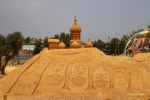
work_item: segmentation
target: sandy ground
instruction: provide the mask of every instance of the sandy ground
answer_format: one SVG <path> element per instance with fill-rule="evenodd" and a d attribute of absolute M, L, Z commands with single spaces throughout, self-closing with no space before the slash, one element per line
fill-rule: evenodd
<path fill-rule="evenodd" d="M 19 67 L 11 66 L 6 66 L 5 70 L 6 70 L 7 73 L 9 73 L 9 72 L 14 70 L 15 69 Z"/>
<path fill-rule="evenodd" d="M 55 93 L 51 94 L 39 95 L 22 95 L 24 96 L 18 95 L 7 95 L 7 100 L 148 100 L 150 99 L 150 95 L 143 93 L 107 93 L 101 92 L 97 94 L 92 93 L 94 94 L 66 94 L 60 93 L 62 94 L 58 93 L 60 94 Z M 3 100 L 3 97 L 0 97 L 0 100 Z"/>

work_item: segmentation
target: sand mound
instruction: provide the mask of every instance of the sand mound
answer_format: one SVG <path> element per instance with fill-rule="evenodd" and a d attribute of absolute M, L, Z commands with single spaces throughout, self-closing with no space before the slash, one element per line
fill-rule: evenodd
<path fill-rule="evenodd" d="M 148 61 L 150 54 L 145 54 L 144 57 L 145 61 L 140 56 L 144 56 L 142 55 L 137 55 L 133 58 L 127 57 L 121 56 L 123 57 L 113 57 L 105 55 L 104 53 L 95 48 L 84 49 L 82 48 L 80 49 L 65 49 L 49 50 L 45 50 L 40 53 L 29 60 L 22 66 L 16 69 L 0 80 L 0 89 L 3 93 L 16 94 L 21 94 L 25 95 L 30 94 L 39 94 L 56 93 L 54 92 L 61 93 L 91 93 L 106 92 L 110 91 L 115 92 L 135 92 L 150 91 L 150 72 L 144 68 L 139 66 L 140 61 L 144 62 L 143 66 L 148 65 Z M 138 59 L 141 58 L 141 60 Z"/>

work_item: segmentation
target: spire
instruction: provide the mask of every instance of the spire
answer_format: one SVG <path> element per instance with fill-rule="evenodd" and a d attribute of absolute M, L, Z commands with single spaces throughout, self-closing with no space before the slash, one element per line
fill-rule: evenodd
<path fill-rule="evenodd" d="M 75 15 L 74 21 L 74 25 L 77 25 L 77 20 Z"/>

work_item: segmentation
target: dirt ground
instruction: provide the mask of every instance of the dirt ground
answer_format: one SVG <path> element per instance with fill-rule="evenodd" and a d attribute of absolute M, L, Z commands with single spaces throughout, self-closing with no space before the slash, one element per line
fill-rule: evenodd
<path fill-rule="evenodd" d="M 71 94 L 57 93 L 59 94 L 55 93 L 51 94 L 37 95 L 22 95 L 24 96 L 20 95 L 7 95 L 7 100 L 148 100 L 150 99 L 150 95 L 147 95 L 149 94 L 139 92 L 135 93 L 136 92 L 132 93 L 112 93 L 106 92 L 108 93 L 104 92 L 105 93 L 101 92 L 97 94 L 91 93 L 93 94 Z M 0 97 L 0 100 L 3 100 L 3 97 Z"/>

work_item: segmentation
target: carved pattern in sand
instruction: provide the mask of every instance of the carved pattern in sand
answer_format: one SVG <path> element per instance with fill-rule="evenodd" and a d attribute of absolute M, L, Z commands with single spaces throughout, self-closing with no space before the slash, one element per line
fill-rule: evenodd
<path fill-rule="evenodd" d="M 22 74 L 24 72 L 30 67 L 33 62 L 34 64 L 34 60 L 35 62 L 39 57 L 39 55 L 35 55 L 35 56 L 31 58 L 20 68 L 19 73 L 16 69 L 14 72 L 14 74 L 13 72 L 10 76 L 10 74 L 8 75 L 8 79 L 11 79 L 11 81 L 9 84 L 7 81 L 4 87 L 5 89 L 2 90 L 8 91 L 4 93 L 9 93 L 10 91 L 16 83 Z M 17 78 L 12 78 L 14 79 L 10 78 L 9 77 L 10 77 L 13 76 Z"/>
<path fill-rule="evenodd" d="M 79 91 L 77 92 L 81 91 L 86 90 L 88 86 L 89 77 L 88 74 L 88 66 L 84 64 L 79 64 L 74 66 L 72 67 L 74 68 L 72 68 L 70 77 L 69 82 L 69 89 L 72 91 Z"/>
<path fill-rule="evenodd" d="M 110 75 L 107 69 L 103 67 L 98 67 L 94 69 L 93 76 L 93 86 L 95 89 L 108 88 L 109 88 L 110 80 Z"/>
<path fill-rule="evenodd" d="M 33 93 L 35 89 L 38 84 L 39 81 L 41 77 L 43 72 L 48 65 L 50 61 L 50 59 L 48 58 L 44 58 L 46 59 L 41 59 L 39 60 L 34 64 L 30 66 L 31 67 L 27 69 L 21 76 L 18 80 L 14 87 L 12 88 L 17 89 L 19 90 L 17 91 L 22 91 L 23 94 L 27 92 L 30 94 L 31 94 Z"/>
<path fill-rule="evenodd" d="M 134 74 L 131 74 L 131 89 L 135 91 L 142 91 L 143 90 L 143 86 L 142 77 L 138 74 L 136 73 L 132 73 Z"/>
<path fill-rule="evenodd" d="M 127 89 L 128 88 L 128 84 L 125 73 L 124 71 L 119 70 L 115 72 L 114 75 L 114 88 L 117 90 L 123 91 Z"/>
<path fill-rule="evenodd" d="M 47 75 L 47 80 L 48 84 L 55 85 L 59 85 L 62 81 L 63 83 L 63 87 L 65 83 L 65 74 L 67 66 L 67 63 L 63 61 L 58 61 L 60 62 L 57 62 L 53 65 L 52 66 L 50 70 L 49 68 L 49 73 Z"/>

